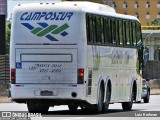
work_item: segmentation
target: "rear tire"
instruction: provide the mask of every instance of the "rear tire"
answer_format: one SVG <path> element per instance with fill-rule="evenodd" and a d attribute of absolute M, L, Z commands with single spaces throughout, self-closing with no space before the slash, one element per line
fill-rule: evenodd
<path fill-rule="evenodd" d="M 123 110 L 127 111 L 132 109 L 133 101 L 129 102 L 123 102 L 122 105 Z"/>
<path fill-rule="evenodd" d="M 133 92 L 132 91 L 131 101 L 129 102 L 123 102 L 122 105 L 123 110 L 128 111 L 132 109 L 133 101 L 133 100 L 135 96 L 134 97 L 135 93 Z"/>
<path fill-rule="evenodd" d="M 147 96 L 143 99 L 144 101 L 144 103 L 149 103 L 150 95 L 149 91 L 148 93 L 147 91 Z"/>
<path fill-rule="evenodd" d="M 109 90 L 109 87 L 107 87 L 106 94 L 106 100 L 103 104 L 103 112 L 107 112 L 109 107 L 110 100 L 110 96 L 111 94 Z"/>
<path fill-rule="evenodd" d="M 49 108 L 49 106 L 45 104 L 35 102 L 31 101 L 27 102 L 28 111 L 31 113 L 47 113 Z"/>
<path fill-rule="evenodd" d="M 103 89 L 101 85 L 99 92 L 98 100 L 98 104 L 95 105 L 95 110 L 98 112 L 102 112 L 103 108 L 104 95 L 103 92 L 104 94 Z"/>

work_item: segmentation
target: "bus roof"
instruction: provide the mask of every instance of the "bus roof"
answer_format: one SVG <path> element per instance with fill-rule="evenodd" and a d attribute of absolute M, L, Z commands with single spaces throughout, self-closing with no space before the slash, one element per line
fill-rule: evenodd
<path fill-rule="evenodd" d="M 107 5 L 96 3 L 84 1 L 63 1 L 65 2 L 51 3 L 37 3 L 21 4 L 17 5 L 14 10 L 20 9 L 25 10 L 30 10 L 34 8 L 34 9 L 38 9 L 39 6 L 41 9 L 42 5 L 44 8 L 53 8 L 58 7 L 60 9 L 76 10 L 77 12 L 77 10 L 82 12 L 91 13 L 95 14 L 108 16 L 113 17 L 126 19 L 138 21 L 139 23 L 139 21 L 136 17 L 129 15 L 120 14 L 116 13 L 115 9 L 114 9 L 111 7 Z"/>

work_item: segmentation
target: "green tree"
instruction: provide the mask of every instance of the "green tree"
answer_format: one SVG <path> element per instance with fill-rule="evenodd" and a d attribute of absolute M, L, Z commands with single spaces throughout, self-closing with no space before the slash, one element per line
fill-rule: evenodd
<path fill-rule="evenodd" d="M 155 25 L 156 26 L 160 25 L 160 18 L 157 18 L 151 22 L 151 25 Z"/>
<path fill-rule="evenodd" d="M 12 22 L 8 21 L 6 23 L 6 54 L 9 54 L 10 41 L 10 37 L 11 27 L 11 23 Z"/>

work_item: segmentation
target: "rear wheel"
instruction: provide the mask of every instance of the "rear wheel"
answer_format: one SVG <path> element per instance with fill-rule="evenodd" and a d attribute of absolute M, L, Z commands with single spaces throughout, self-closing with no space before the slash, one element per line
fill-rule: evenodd
<path fill-rule="evenodd" d="M 123 102 L 122 105 L 123 110 L 127 111 L 132 109 L 133 101 L 133 100 L 135 96 L 134 97 L 135 93 L 133 92 L 132 91 L 131 101 L 129 102 Z"/>
<path fill-rule="evenodd" d="M 103 106 L 103 102 L 104 98 L 103 89 L 101 85 L 99 92 L 98 100 L 98 104 L 95 105 L 95 110 L 98 112 L 102 112 Z"/>
<path fill-rule="evenodd" d="M 49 106 L 45 104 L 35 102 L 31 101 L 28 101 L 27 103 L 28 111 L 31 113 L 47 113 L 49 108 Z"/>
<path fill-rule="evenodd" d="M 122 105 L 123 110 L 131 110 L 132 109 L 133 101 L 129 102 L 123 102 Z"/>
<path fill-rule="evenodd" d="M 104 103 L 103 104 L 103 112 L 107 112 L 109 107 L 110 100 L 110 96 L 111 94 L 109 90 L 109 87 L 107 87 L 106 94 L 106 99 Z"/>

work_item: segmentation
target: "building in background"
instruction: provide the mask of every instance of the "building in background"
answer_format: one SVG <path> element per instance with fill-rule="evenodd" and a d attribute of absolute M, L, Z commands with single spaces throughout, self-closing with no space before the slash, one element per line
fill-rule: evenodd
<path fill-rule="evenodd" d="M 5 53 L 5 21 L 7 14 L 7 0 L 0 0 L 0 55 L 4 55 Z"/>
<path fill-rule="evenodd" d="M 136 16 L 140 21 L 142 25 L 142 26 L 147 25 L 151 25 L 151 23 L 154 19 L 159 18 L 160 18 L 160 0 L 111 0 L 113 1 L 112 3 L 112 7 L 115 8 L 116 12 L 118 13 L 130 15 Z"/>
<path fill-rule="evenodd" d="M 63 1 L 88 1 L 92 2 L 99 3 L 107 5 L 112 6 L 112 0 L 60 0 Z"/>
<path fill-rule="evenodd" d="M 131 15 L 136 16 L 140 21 L 142 25 L 143 26 L 147 25 L 151 25 L 151 22 L 157 18 L 160 18 L 160 0 L 86 0 L 89 1 L 99 3 L 100 3 L 112 6 L 116 11 L 117 13 Z M 84 1 L 82 0 L 75 0 L 78 1 Z M 66 0 L 61 0 L 64 1 L 68 1 Z M 72 0 L 67 0 L 70 1 L 74 1 Z"/>

